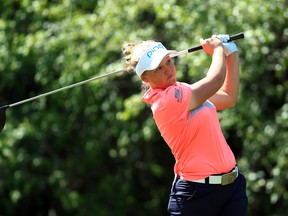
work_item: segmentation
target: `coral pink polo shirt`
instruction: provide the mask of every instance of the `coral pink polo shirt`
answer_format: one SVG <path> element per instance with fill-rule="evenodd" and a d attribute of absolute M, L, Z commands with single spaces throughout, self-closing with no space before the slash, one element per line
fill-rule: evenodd
<path fill-rule="evenodd" d="M 229 172 L 237 164 L 234 156 L 222 133 L 216 109 L 211 102 L 207 101 L 197 108 L 191 111 L 187 110 L 193 93 L 188 84 L 177 82 L 176 84 L 165 89 L 150 89 L 141 100 L 151 105 L 151 109 L 153 113 L 153 117 L 162 136 L 170 148 L 176 160 L 174 168 L 174 173 L 186 180 L 197 180 L 205 178 L 213 174 L 219 174 Z"/>

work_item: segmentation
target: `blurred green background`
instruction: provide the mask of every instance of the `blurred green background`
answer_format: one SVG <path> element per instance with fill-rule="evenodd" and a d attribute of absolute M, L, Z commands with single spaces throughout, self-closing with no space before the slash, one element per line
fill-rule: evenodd
<path fill-rule="evenodd" d="M 245 40 L 237 40 L 241 61 L 241 89 L 237 106 L 219 113 L 223 131 L 236 156 L 241 170 L 247 179 L 247 191 L 249 198 L 249 215 L 254 216 L 262 215 L 283 216 L 288 212 L 288 74 L 288 0 L 278 0 L 205 1 L 199 0 L 93 0 L 0 0 L 0 105 L 6 105 L 124 67 L 121 51 L 122 42 L 151 39 L 162 42 L 168 49 L 182 50 L 198 45 L 200 37 L 209 37 L 213 34 L 245 32 Z M 158 216 L 167 215 L 166 211 L 173 174 L 174 159 L 155 126 L 149 107 L 141 102 L 141 84 L 137 76 L 131 73 L 125 73 L 106 78 L 25 104 L 7 110 L 7 123 L 0 135 L 0 216 L 26 215 L 31 216 Z M 175 62 L 178 72 L 178 80 L 192 83 L 204 76 L 212 60 L 202 50 L 177 58 Z"/>

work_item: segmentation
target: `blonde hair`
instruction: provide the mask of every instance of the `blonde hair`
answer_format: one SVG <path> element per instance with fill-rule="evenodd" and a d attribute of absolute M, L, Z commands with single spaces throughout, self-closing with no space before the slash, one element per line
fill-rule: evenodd
<path fill-rule="evenodd" d="M 134 71 L 135 73 L 135 68 L 140 59 L 148 47 L 150 47 L 156 41 L 150 40 L 146 41 L 141 41 L 132 43 L 126 42 L 123 43 L 122 47 L 122 51 L 125 61 L 125 66 L 128 72 L 129 71 Z M 141 91 L 144 93 L 150 89 L 150 84 L 142 81 Z"/>
<path fill-rule="evenodd" d="M 132 43 L 126 42 L 123 43 L 122 48 L 122 52 L 124 56 L 126 66 L 127 71 L 135 71 L 135 68 L 140 59 L 148 47 L 152 45 L 156 41 L 150 40 L 146 41 L 141 41 Z"/>

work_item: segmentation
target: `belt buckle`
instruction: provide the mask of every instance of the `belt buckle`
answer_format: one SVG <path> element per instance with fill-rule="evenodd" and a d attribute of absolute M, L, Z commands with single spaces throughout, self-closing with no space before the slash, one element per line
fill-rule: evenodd
<path fill-rule="evenodd" d="M 238 175 L 237 176 L 237 171 L 233 171 L 233 172 L 226 174 L 223 175 L 221 179 L 221 185 L 226 185 L 230 184 L 234 182 Z"/>

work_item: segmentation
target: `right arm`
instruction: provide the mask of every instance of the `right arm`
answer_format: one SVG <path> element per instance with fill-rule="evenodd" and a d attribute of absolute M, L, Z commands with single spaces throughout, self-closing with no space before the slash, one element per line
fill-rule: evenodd
<path fill-rule="evenodd" d="M 200 106 L 220 89 L 224 82 L 226 74 L 226 67 L 224 49 L 222 44 L 220 40 L 216 38 L 205 39 L 207 40 L 200 39 L 201 46 L 202 44 L 203 49 L 207 54 L 212 55 L 212 61 L 207 74 L 204 78 L 189 86 L 191 87 L 192 93 L 188 110 L 192 110 Z"/>

